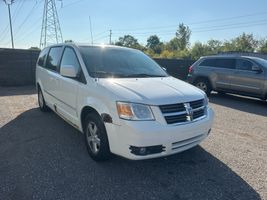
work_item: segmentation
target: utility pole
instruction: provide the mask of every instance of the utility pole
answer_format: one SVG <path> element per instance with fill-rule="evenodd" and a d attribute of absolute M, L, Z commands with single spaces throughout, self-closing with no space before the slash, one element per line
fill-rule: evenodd
<path fill-rule="evenodd" d="M 59 21 L 57 11 L 55 0 L 44 0 L 44 5 L 43 16 L 41 33 L 40 44 L 40 48 L 42 48 L 47 46 L 50 44 L 58 43 L 62 43 L 63 41 L 63 39 Z"/>
<path fill-rule="evenodd" d="M 14 4 L 14 0 L 2 0 L 7 4 L 8 8 L 9 16 L 10 32 L 11 36 L 12 47 L 14 50 L 14 42 L 13 37 L 12 22 L 11 17 L 10 6 L 13 2 Z"/>
<path fill-rule="evenodd" d="M 109 39 L 109 43 L 111 46 L 111 42 L 112 30 L 110 30 Z"/>

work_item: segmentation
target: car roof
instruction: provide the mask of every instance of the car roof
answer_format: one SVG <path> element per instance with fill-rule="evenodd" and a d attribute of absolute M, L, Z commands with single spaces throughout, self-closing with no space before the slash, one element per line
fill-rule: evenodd
<path fill-rule="evenodd" d="M 260 58 L 258 57 L 249 56 L 235 55 L 211 55 L 209 56 L 205 56 L 199 57 L 202 59 L 213 58 L 217 59 L 215 58 L 243 58 L 252 59 L 253 60 L 255 58 Z"/>
<path fill-rule="evenodd" d="M 103 48 L 104 46 L 104 48 L 123 49 L 134 50 L 139 51 L 136 49 L 134 49 L 126 47 L 119 46 L 115 45 L 99 44 L 94 44 L 82 43 L 78 43 L 70 42 L 68 43 L 60 43 L 47 46 L 46 48 L 49 48 L 59 46 L 74 46 L 78 48 L 81 47 L 99 47 Z"/>

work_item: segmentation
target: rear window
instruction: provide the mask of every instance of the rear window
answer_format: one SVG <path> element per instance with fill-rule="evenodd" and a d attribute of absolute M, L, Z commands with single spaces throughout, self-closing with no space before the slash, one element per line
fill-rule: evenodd
<path fill-rule="evenodd" d="M 206 59 L 200 63 L 199 66 L 216 67 L 215 66 L 216 64 L 215 59 Z"/>
<path fill-rule="evenodd" d="M 60 58 L 61 57 L 62 47 L 52 47 L 49 52 L 46 63 L 46 68 L 56 71 L 57 71 Z"/>
<path fill-rule="evenodd" d="M 233 69 L 235 68 L 235 59 L 216 59 L 216 67 L 222 68 Z"/>

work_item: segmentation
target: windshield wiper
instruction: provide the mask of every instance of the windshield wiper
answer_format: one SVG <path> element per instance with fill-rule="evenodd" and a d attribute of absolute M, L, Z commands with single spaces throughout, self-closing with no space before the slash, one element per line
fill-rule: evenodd
<path fill-rule="evenodd" d="M 89 72 L 94 75 L 92 76 L 95 77 L 102 78 L 113 77 L 127 77 L 123 74 L 115 73 L 111 72 L 101 71 L 97 71 L 93 72 Z"/>
<path fill-rule="evenodd" d="M 133 78 L 138 77 L 167 77 L 164 75 L 157 75 L 142 73 L 138 74 L 130 74 L 125 77 L 135 77 Z"/>

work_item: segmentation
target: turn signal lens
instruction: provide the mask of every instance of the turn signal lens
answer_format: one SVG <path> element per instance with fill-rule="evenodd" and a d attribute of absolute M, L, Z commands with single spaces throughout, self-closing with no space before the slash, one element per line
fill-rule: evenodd
<path fill-rule="evenodd" d="M 133 118 L 134 115 L 133 114 L 130 104 L 124 103 L 117 103 L 117 108 L 119 116 L 122 118 L 130 119 Z"/>

